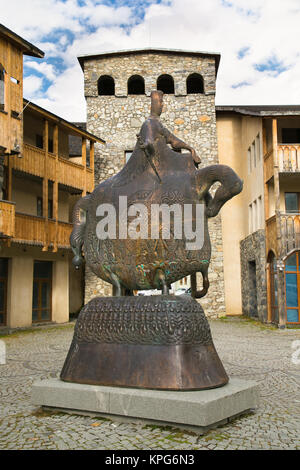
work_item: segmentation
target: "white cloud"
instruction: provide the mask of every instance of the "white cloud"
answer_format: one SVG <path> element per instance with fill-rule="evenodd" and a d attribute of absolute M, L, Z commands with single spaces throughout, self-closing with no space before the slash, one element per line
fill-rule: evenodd
<path fill-rule="evenodd" d="M 30 76 L 25 77 L 23 83 L 23 93 L 25 98 L 30 97 L 32 100 L 34 96 L 38 96 L 43 84 L 43 79 L 34 75 L 30 75 Z"/>
<path fill-rule="evenodd" d="M 24 64 L 24 66 L 35 70 L 39 73 L 45 76 L 50 81 L 55 79 L 56 77 L 56 73 L 53 65 L 43 61 L 36 62 L 31 60 L 26 60 Z"/>
<path fill-rule="evenodd" d="M 68 68 L 64 73 L 57 77 L 53 83 L 49 88 L 45 97 L 39 96 L 33 101 L 40 106 L 70 121 L 84 121 L 86 118 L 86 104 L 84 96 L 84 92 L 83 75 L 80 67 L 76 65 Z"/>

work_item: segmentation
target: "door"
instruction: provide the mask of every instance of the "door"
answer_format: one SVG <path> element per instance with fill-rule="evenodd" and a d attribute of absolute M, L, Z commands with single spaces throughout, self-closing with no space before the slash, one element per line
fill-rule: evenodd
<path fill-rule="evenodd" d="M 52 311 L 51 312 L 52 286 L 52 262 L 39 261 L 35 261 L 34 264 L 33 294 L 32 317 L 32 322 L 40 322 L 51 321 Z"/>
<path fill-rule="evenodd" d="M 285 264 L 285 286 L 286 308 L 286 320 L 288 324 L 296 324 L 300 323 L 300 313 L 299 315 L 300 307 L 300 252 L 296 252 L 287 258 Z"/>
<path fill-rule="evenodd" d="M 278 280 L 277 265 L 277 261 L 275 256 L 273 252 L 270 252 L 268 256 L 269 276 L 269 281 L 270 295 L 269 299 L 270 303 L 269 305 L 270 317 L 269 317 L 272 323 L 278 323 Z"/>
<path fill-rule="evenodd" d="M 6 326 L 7 322 L 6 316 L 7 296 L 7 274 L 8 260 L 5 258 L 0 258 L 0 326 Z"/>

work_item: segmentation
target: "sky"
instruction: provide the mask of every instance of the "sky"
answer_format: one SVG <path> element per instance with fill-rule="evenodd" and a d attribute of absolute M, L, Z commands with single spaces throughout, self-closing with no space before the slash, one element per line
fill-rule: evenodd
<path fill-rule="evenodd" d="M 300 104 L 300 48 L 299 44 L 300 0 L 108 0 L 0 0 L 0 22 L 45 52 L 44 60 L 24 56 L 24 97 L 70 121 L 86 121 L 86 106 L 83 89 L 83 73 L 76 56 L 116 50 L 150 47 L 216 52 L 222 54 L 217 81 L 216 105 L 237 105 Z"/>

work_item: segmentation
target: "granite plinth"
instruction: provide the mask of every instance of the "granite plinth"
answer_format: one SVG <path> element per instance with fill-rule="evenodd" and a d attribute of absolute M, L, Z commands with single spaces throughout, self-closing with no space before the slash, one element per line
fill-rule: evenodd
<path fill-rule="evenodd" d="M 162 424 L 171 424 L 186 427 L 195 427 L 204 430 L 224 423 L 231 418 L 257 408 L 259 403 L 258 386 L 255 382 L 232 378 L 225 386 L 211 390 L 191 391 L 169 391 L 103 386 L 69 383 L 64 382 L 59 379 L 52 379 L 40 381 L 33 384 L 31 401 L 34 405 L 77 413 L 116 417 L 137 419 L 147 422 L 156 422 Z"/>

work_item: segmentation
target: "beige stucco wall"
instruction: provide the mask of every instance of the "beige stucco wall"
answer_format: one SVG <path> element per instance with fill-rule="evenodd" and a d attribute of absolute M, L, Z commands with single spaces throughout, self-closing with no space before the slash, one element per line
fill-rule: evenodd
<path fill-rule="evenodd" d="M 56 260 L 53 264 L 52 294 L 52 322 L 63 323 L 69 321 L 69 267 L 68 258 L 64 257 L 67 259 L 62 259 Z"/>
<path fill-rule="evenodd" d="M 25 327 L 31 325 L 32 321 L 32 305 L 33 283 L 33 259 L 27 256 L 15 256 L 10 259 L 8 265 L 8 278 L 7 301 L 7 326 L 12 327 Z"/>
<path fill-rule="evenodd" d="M 38 115 L 27 109 L 24 113 L 24 143 L 26 143 L 35 146 L 36 144 L 36 134 L 43 135 L 44 127 L 44 122 L 43 118 L 38 116 Z M 68 133 L 63 130 L 64 129 L 59 128 L 58 137 L 58 147 L 59 155 L 68 158 L 69 156 L 69 142 Z M 49 121 L 49 126 L 48 130 L 49 138 L 53 140 L 53 131 L 54 127 Z"/>
<path fill-rule="evenodd" d="M 27 179 L 14 176 L 13 178 L 12 193 L 12 199 L 16 204 L 16 212 L 20 212 L 37 216 L 37 197 L 42 197 L 43 193 L 42 182 L 38 182 Z M 58 219 L 63 222 L 69 222 L 69 200 L 70 196 L 68 192 L 59 190 L 58 199 Z M 53 196 L 50 184 L 49 187 L 49 199 L 53 200 Z"/>
<path fill-rule="evenodd" d="M 8 268 L 7 310 L 7 326 L 12 328 L 32 326 L 32 304 L 33 282 L 33 276 L 34 260 L 53 261 L 52 296 L 52 321 L 58 323 L 63 323 L 69 321 L 69 253 L 60 249 L 59 253 L 43 252 L 38 248 L 14 244 L 11 248 L 3 247 L 1 251 L 1 257 L 9 259 Z"/>
<path fill-rule="evenodd" d="M 37 215 L 37 197 L 42 197 L 43 193 L 42 187 L 42 183 L 41 183 L 24 178 L 13 176 L 12 193 L 12 199 L 16 204 L 15 208 L 16 212 L 22 212 L 31 215 Z"/>
<path fill-rule="evenodd" d="M 261 197 L 262 199 L 262 208 L 264 207 L 263 190 L 263 168 L 262 147 L 260 157 L 255 168 L 249 174 L 248 157 L 248 149 L 259 132 L 262 137 L 262 123 L 260 118 L 254 118 L 240 115 L 233 113 L 217 113 L 217 120 L 218 149 L 219 159 L 219 163 L 230 166 L 244 180 L 244 187 L 242 193 L 230 200 L 221 210 L 223 243 L 224 266 L 225 299 L 226 315 L 240 315 L 242 311 L 241 286 L 240 247 L 240 241 L 244 239 L 249 233 L 249 204 Z M 263 213 L 261 219 L 260 228 L 263 228 Z"/>

